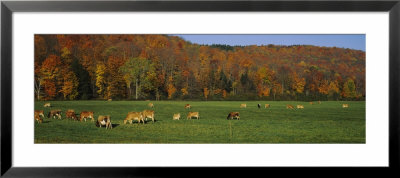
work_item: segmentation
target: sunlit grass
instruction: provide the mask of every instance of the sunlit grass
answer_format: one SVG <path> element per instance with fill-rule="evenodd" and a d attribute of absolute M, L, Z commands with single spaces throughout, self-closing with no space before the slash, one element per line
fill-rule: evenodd
<path fill-rule="evenodd" d="M 35 123 L 35 143 L 365 143 L 365 102 L 339 102 L 334 101 L 311 105 L 307 102 L 287 101 L 278 102 L 264 101 L 206 101 L 151 101 L 155 106 L 155 124 L 150 120 L 145 124 L 123 124 L 123 120 L 129 111 L 141 111 L 148 108 L 148 101 L 52 101 L 52 109 L 60 109 L 64 112 L 68 109 L 74 109 L 76 113 L 85 110 L 93 110 L 96 120 L 98 115 L 110 115 L 114 128 L 110 130 L 96 127 L 92 121 L 83 122 L 66 120 L 64 114 L 62 120 L 51 119 L 45 118 L 42 124 Z M 199 111 L 200 119 L 186 120 L 188 109 L 183 108 L 185 104 L 192 104 L 190 111 Z M 226 120 L 228 113 L 235 111 L 240 112 L 240 120 Z M 35 109 L 44 110 L 46 116 L 50 109 L 43 107 L 44 102 L 35 102 Z M 304 105 L 305 109 L 286 109 L 286 104 L 296 105 L 300 104 Z M 257 103 L 264 104 L 271 104 L 271 108 L 266 109 L 257 107 Z M 181 120 L 172 120 L 173 113 L 181 113 Z M 342 108 L 341 103 L 349 103 L 349 108 Z M 239 108 L 241 103 L 246 103 L 248 108 Z"/>

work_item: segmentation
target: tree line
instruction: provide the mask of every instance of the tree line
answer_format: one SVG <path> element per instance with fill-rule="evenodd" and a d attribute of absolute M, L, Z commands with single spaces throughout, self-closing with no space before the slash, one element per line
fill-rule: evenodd
<path fill-rule="evenodd" d="M 159 100 L 299 100 L 303 101 L 322 100 L 365 100 L 365 51 L 331 47 L 323 47 L 307 45 L 294 45 L 290 46 L 272 45 L 231 46 L 222 44 L 202 45 L 191 43 L 179 37 L 170 35 L 34 35 L 34 43 L 35 99 L 40 100 L 112 99 Z"/>

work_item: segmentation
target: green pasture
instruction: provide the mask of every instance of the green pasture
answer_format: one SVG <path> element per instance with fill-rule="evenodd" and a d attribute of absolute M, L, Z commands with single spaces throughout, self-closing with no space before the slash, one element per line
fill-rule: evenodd
<path fill-rule="evenodd" d="M 41 124 L 35 122 L 34 143 L 41 143 L 365 143 L 366 137 L 365 102 L 327 101 L 317 104 L 311 105 L 307 102 L 287 101 L 274 102 L 268 101 L 150 101 L 154 103 L 155 117 L 156 122 L 152 124 L 151 119 L 144 124 L 123 124 L 123 121 L 129 111 L 142 111 L 146 109 L 150 109 L 147 105 L 149 101 L 50 101 L 52 108 L 43 107 L 44 102 L 38 100 L 35 104 L 35 110 L 44 110 L 46 117 Z M 97 128 L 92 121 L 82 122 L 65 119 L 65 113 L 66 109 L 74 109 L 77 114 L 85 110 L 94 111 L 95 121 L 99 115 L 110 115 L 114 129 Z M 47 113 L 52 109 L 61 109 L 63 113 L 63 120 L 51 119 L 47 118 Z M 192 104 L 190 111 L 199 111 L 200 119 L 186 120 L 189 109 L 184 109 L 184 104 Z M 240 111 L 240 120 L 227 120 L 228 112 Z M 304 105 L 305 109 L 286 109 L 286 104 L 291 104 L 296 107 L 297 103 Z M 181 113 L 181 120 L 172 120 L 173 113 Z M 240 108 L 240 103 L 246 103 L 248 108 Z M 348 103 L 350 108 L 342 108 L 342 103 Z M 266 103 L 272 106 L 267 109 L 263 108 Z M 257 106 L 257 102 L 262 105 L 261 110 Z"/>

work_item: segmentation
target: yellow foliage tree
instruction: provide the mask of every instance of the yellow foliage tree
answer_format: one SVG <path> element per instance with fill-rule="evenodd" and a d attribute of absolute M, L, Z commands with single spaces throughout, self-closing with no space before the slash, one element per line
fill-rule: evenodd
<path fill-rule="evenodd" d="M 65 100 L 66 99 L 72 100 L 75 99 L 78 95 L 78 86 L 79 84 L 78 79 L 75 74 L 71 71 L 67 72 L 63 75 L 63 84 L 61 89 L 60 92 L 61 93 L 63 94 Z"/>
<path fill-rule="evenodd" d="M 295 72 L 293 75 L 294 82 L 292 83 L 292 87 L 296 92 L 301 94 L 302 92 L 303 94 L 305 83 L 306 85 L 305 78 L 303 78 L 299 77 Z"/>
<path fill-rule="evenodd" d="M 262 95 L 265 96 L 269 96 L 270 94 L 270 88 L 268 87 L 264 87 L 263 92 L 262 90 Z"/>
<path fill-rule="evenodd" d="M 168 93 L 168 99 L 172 99 L 173 94 L 176 92 L 176 89 L 173 84 L 173 79 L 171 75 L 169 78 L 169 79 L 167 91 Z"/>
<path fill-rule="evenodd" d="M 339 93 L 340 89 L 339 91 L 338 82 L 336 81 L 331 81 L 329 85 L 329 93 Z"/>
<path fill-rule="evenodd" d="M 168 84 L 168 99 L 171 99 L 173 94 L 176 92 L 176 88 L 172 85 L 174 84 L 169 83 L 171 84 Z"/>
<path fill-rule="evenodd" d="M 100 63 L 99 63 L 96 68 L 96 85 L 99 89 L 97 91 L 98 94 L 102 96 L 104 93 L 105 86 L 104 85 L 105 83 L 104 78 L 105 70 L 106 68 L 104 64 Z"/>
<path fill-rule="evenodd" d="M 330 85 L 328 81 L 326 80 L 324 80 L 320 83 L 322 84 L 318 87 L 318 91 L 322 94 L 323 94 L 327 95 L 329 92 L 329 85 Z"/>
<path fill-rule="evenodd" d="M 186 87 L 181 89 L 182 95 L 183 96 L 188 95 L 188 91 Z"/>
<path fill-rule="evenodd" d="M 205 99 L 207 100 L 208 98 L 209 92 L 208 88 L 204 88 L 203 92 L 204 94 Z"/>

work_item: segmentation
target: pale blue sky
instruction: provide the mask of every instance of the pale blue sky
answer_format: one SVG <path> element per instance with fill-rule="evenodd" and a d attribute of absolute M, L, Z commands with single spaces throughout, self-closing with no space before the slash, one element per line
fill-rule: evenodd
<path fill-rule="evenodd" d="M 225 44 L 234 46 L 237 45 L 245 46 L 248 45 L 266 45 L 270 44 L 281 45 L 310 45 L 330 47 L 348 48 L 353 49 L 365 51 L 366 45 L 366 39 L 364 34 L 317 34 L 313 35 L 305 34 L 286 35 L 280 34 L 265 35 L 239 34 L 238 35 L 232 34 L 223 35 L 217 34 L 213 35 L 205 34 L 197 34 L 189 35 L 177 35 L 190 42 L 200 44 Z"/>

